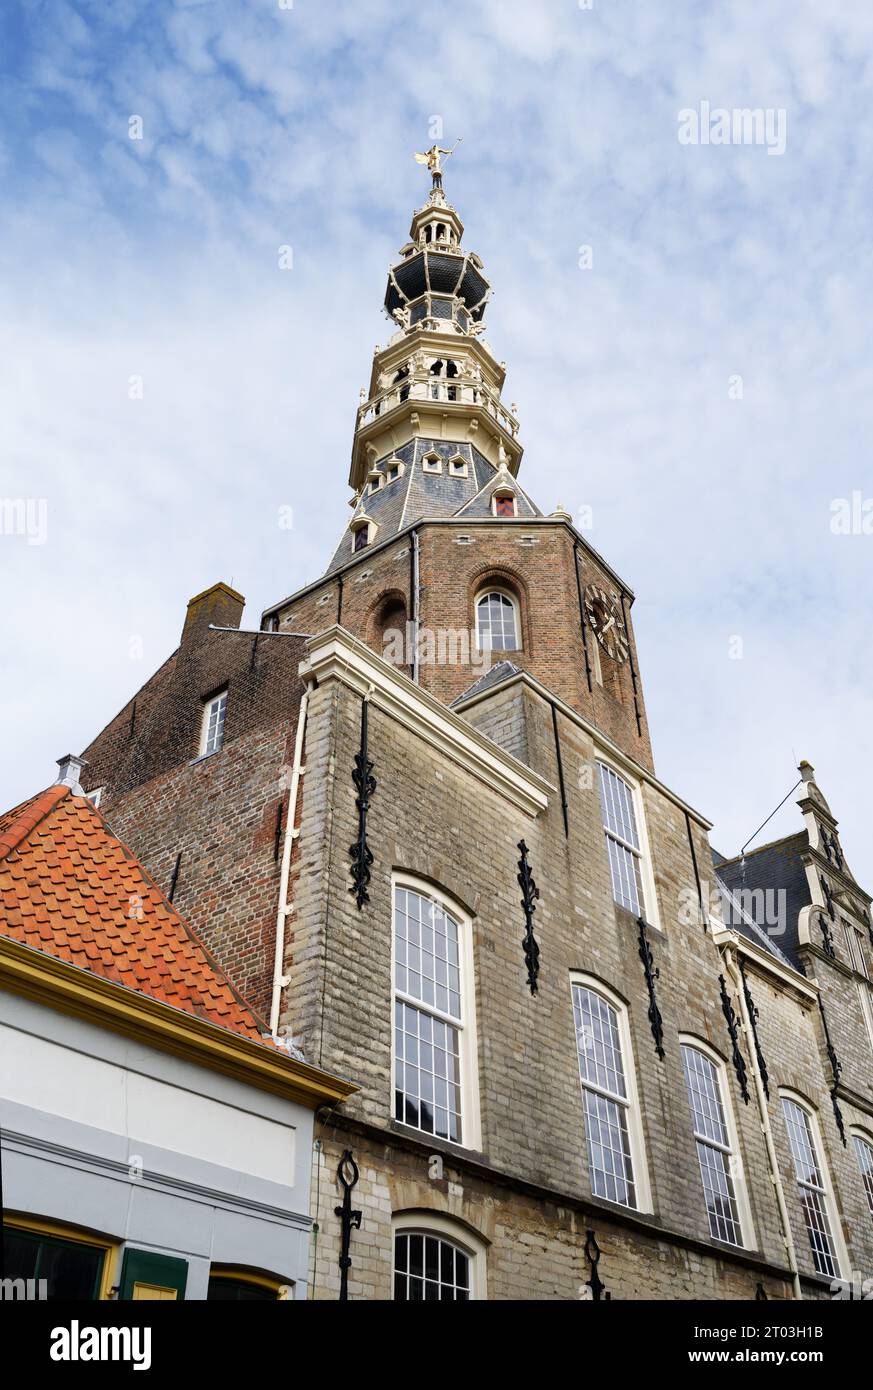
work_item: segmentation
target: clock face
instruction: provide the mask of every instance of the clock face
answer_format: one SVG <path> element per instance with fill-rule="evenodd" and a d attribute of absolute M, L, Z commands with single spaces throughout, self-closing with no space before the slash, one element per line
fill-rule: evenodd
<path fill-rule="evenodd" d="M 612 660 L 621 663 L 627 659 L 629 652 L 629 643 L 620 605 L 615 598 L 598 585 L 589 584 L 584 591 L 584 601 L 587 618 L 603 650 Z"/>

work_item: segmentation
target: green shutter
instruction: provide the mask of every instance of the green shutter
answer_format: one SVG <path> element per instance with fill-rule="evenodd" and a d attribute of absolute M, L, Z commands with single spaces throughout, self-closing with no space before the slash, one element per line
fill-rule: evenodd
<path fill-rule="evenodd" d="M 182 1259 L 152 1252 L 127 1248 L 124 1253 L 119 1296 L 120 1300 L 133 1300 L 137 1295 L 137 1285 L 150 1289 L 174 1290 L 178 1301 L 184 1300 L 188 1270 L 188 1262 Z M 149 1293 L 139 1295 L 147 1298 Z"/>

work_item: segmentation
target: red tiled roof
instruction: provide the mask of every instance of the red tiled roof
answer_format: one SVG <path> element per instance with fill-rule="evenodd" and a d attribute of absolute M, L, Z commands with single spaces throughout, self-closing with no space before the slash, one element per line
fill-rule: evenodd
<path fill-rule="evenodd" d="M 182 918 L 149 877 L 130 850 L 112 834 L 99 811 L 82 795 L 73 795 L 69 787 L 56 784 L 0 817 L 0 934 L 261 1042 L 265 1027 L 238 994 Z"/>

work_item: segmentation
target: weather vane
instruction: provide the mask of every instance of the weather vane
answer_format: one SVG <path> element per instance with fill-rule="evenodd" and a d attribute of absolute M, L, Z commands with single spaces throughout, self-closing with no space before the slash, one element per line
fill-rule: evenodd
<path fill-rule="evenodd" d="M 426 165 L 431 173 L 434 189 L 442 188 L 442 179 L 441 156 L 451 157 L 463 137 L 459 137 L 451 148 L 444 148 L 435 143 L 426 153 L 415 153 L 414 158 L 419 164 Z"/>

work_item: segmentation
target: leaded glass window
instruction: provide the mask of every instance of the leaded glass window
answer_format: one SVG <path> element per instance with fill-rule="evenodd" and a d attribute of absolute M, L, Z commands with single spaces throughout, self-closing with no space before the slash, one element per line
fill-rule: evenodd
<path fill-rule="evenodd" d="M 394 1247 L 394 1300 L 399 1301 L 467 1301 L 471 1298 L 470 1257 L 452 1242 L 439 1235 L 426 1232 L 401 1231 L 395 1234 Z"/>
<path fill-rule="evenodd" d="M 483 650 L 518 650 L 520 646 L 518 628 L 516 605 L 508 595 L 494 590 L 483 595 L 477 600 L 477 627 L 479 648 Z"/>
<path fill-rule="evenodd" d="M 839 1266 L 828 1212 L 827 1191 L 819 1160 L 810 1116 L 802 1107 L 788 1097 L 783 1096 L 782 1105 L 802 1208 L 816 1272 L 828 1278 L 839 1278 Z"/>
<path fill-rule="evenodd" d="M 732 1172 L 732 1157 L 730 1139 L 723 1106 L 719 1070 L 713 1062 L 698 1049 L 684 1044 L 681 1049 L 687 1093 L 692 1115 L 693 1127 L 710 1228 L 711 1237 L 739 1246 L 743 1244 L 741 1226 Z"/>
<path fill-rule="evenodd" d="M 604 763 L 598 763 L 600 799 L 610 867 L 614 900 L 637 916 L 643 915 L 644 911 L 641 864 L 642 855 L 634 805 L 633 788 Z"/>
<path fill-rule="evenodd" d="M 590 988 L 573 984 L 574 1017 L 580 1075 L 582 1086 L 591 1189 L 595 1195 L 632 1208 L 637 1205 L 629 1129 L 630 1100 L 625 1075 L 618 1015 L 616 1009 Z"/>
<path fill-rule="evenodd" d="M 395 986 L 395 1119 L 425 1132 L 460 1144 L 463 1139 L 462 1098 L 462 1056 L 464 1024 L 461 977 L 462 926 L 438 900 L 397 884 L 394 898 Z"/>

